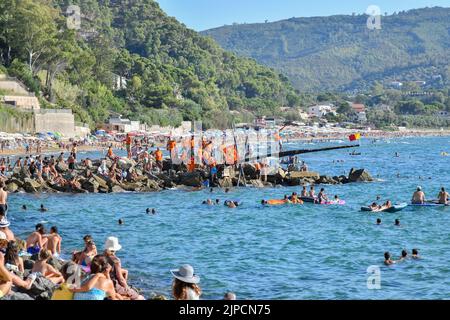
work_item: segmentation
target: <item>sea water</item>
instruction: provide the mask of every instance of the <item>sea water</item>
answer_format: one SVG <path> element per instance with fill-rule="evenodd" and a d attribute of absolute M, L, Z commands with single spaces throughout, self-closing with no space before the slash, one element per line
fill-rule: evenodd
<path fill-rule="evenodd" d="M 418 185 L 422 186 L 428 198 L 436 198 L 440 188 L 444 186 L 450 189 L 450 158 L 440 155 L 443 151 L 450 152 L 450 137 L 407 138 L 385 141 L 361 140 L 360 156 L 350 156 L 353 148 L 302 155 L 310 170 L 333 176 L 347 174 L 351 168 L 366 168 L 377 181 L 372 183 L 357 183 L 324 187 L 330 198 L 336 194 L 347 202 L 345 206 L 327 206 L 308 204 L 300 206 L 264 207 L 260 205 L 262 199 L 281 199 L 286 194 L 300 191 L 300 187 L 281 187 L 261 189 L 247 187 L 233 189 L 228 194 L 218 189 L 211 193 L 207 190 L 195 192 L 169 190 L 156 193 L 141 193 L 71 195 L 45 194 L 37 195 L 11 194 L 9 215 L 12 230 L 22 239 L 34 230 L 35 224 L 44 221 L 47 229 L 54 225 L 58 227 L 63 238 L 63 256 L 70 257 L 71 251 L 83 249 L 83 236 L 91 233 L 100 252 L 107 236 L 117 236 L 123 248 L 117 254 L 130 275 L 130 282 L 144 290 L 144 294 L 158 293 L 170 296 L 172 278 L 169 270 L 186 263 L 191 264 L 201 279 L 204 299 L 220 299 L 226 291 L 234 291 L 240 299 L 448 299 L 450 288 L 450 207 L 407 208 L 399 213 L 369 213 L 360 211 L 360 207 L 376 201 L 376 197 L 394 202 L 409 202 L 412 194 Z M 422 260 L 410 260 L 388 267 L 383 265 L 383 253 L 388 250 L 396 260 L 404 248 L 410 252 L 414 248 L 419 249 Z M 243 206 L 231 210 L 223 205 L 209 207 L 201 204 L 206 198 L 243 201 Z M 380 267 L 380 289 L 369 289 L 367 268 L 371 266 Z M 316 148 L 324 144 L 308 145 L 299 143 L 288 148 Z M 145 208 L 156 208 L 156 215 L 146 215 Z M 48 208 L 48 212 L 42 213 L 37 210 L 42 202 Z M 394 226 L 394 219 L 400 219 L 401 227 Z M 382 218 L 382 225 L 376 226 L 376 218 Z M 124 219 L 124 225 L 118 225 L 118 218 Z M 20 209 L 23 204 L 28 206 L 27 212 Z"/>

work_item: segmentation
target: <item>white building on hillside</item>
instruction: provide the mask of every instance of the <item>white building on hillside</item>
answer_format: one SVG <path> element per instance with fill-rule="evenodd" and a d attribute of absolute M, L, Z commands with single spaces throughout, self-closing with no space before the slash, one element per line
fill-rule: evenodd
<path fill-rule="evenodd" d="M 335 109 L 334 106 L 330 105 L 316 105 L 308 108 L 308 113 L 309 117 L 315 117 L 320 118 L 324 116 L 329 113 L 337 114 Z"/>

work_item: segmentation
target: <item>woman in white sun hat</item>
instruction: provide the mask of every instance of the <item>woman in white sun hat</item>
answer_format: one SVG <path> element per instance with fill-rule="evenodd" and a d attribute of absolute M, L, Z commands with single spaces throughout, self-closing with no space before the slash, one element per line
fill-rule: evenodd
<path fill-rule="evenodd" d="M 194 273 L 194 269 L 191 265 L 185 264 L 187 265 L 183 265 L 178 269 L 171 270 L 172 275 L 174 276 L 174 280 L 172 288 L 172 292 L 173 296 L 176 300 L 199 300 L 202 292 L 200 287 L 197 285 L 200 281 L 200 277 Z"/>
<path fill-rule="evenodd" d="M 112 268 L 110 274 L 111 279 L 115 286 L 116 292 L 125 298 L 128 298 L 132 300 L 143 300 L 146 299 L 135 290 L 129 286 L 127 282 L 128 278 L 128 271 L 122 267 L 120 259 L 115 255 L 116 252 L 122 249 L 122 248 L 117 237 L 108 237 L 105 243 L 104 250 L 105 248 L 104 254 Z"/>

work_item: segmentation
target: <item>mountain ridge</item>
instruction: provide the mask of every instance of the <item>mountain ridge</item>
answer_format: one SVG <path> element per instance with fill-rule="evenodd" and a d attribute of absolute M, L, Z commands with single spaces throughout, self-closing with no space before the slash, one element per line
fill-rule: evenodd
<path fill-rule="evenodd" d="M 450 8 L 435 7 L 431 8 L 415 9 L 381 17 L 381 30 L 368 30 L 367 25 L 368 15 L 336 15 L 325 17 L 292 18 L 269 23 L 243 24 L 220 27 L 201 32 L 217 41 L 224 49 L 232 51 L 241 56 L 248 56 L 287 75 L 297 89 L 303 91 L 329 90 L 344 91 L 359 89 L 367 89 L 375 81 L 389 81 L 414 77 L 418 80 L 422 78 L 431 79 L 433 75 L 441 74 L 446 83 L 450 77 L 450 71 L 445 67 L 450 58 Z"/>

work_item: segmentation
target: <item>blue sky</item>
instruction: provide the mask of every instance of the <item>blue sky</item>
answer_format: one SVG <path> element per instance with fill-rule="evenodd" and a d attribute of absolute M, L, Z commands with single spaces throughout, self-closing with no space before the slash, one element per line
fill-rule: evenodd
<path fill-rule="evenodd" d="M 364 13 L 369 5 L 376 5 L 380 7 L 382 13 L 386 12 L 391 13 L 408 9 L 437 6 L 450 7 L 450 0 L 157 0 L 164 11 L 169 15 L 175 17 L 190 28 L 199 31 L 234 23 L 247 23 L 264 22 L 265 20 L 274 21 L 295 17 L 324 16 L 338 14 Z"/>

